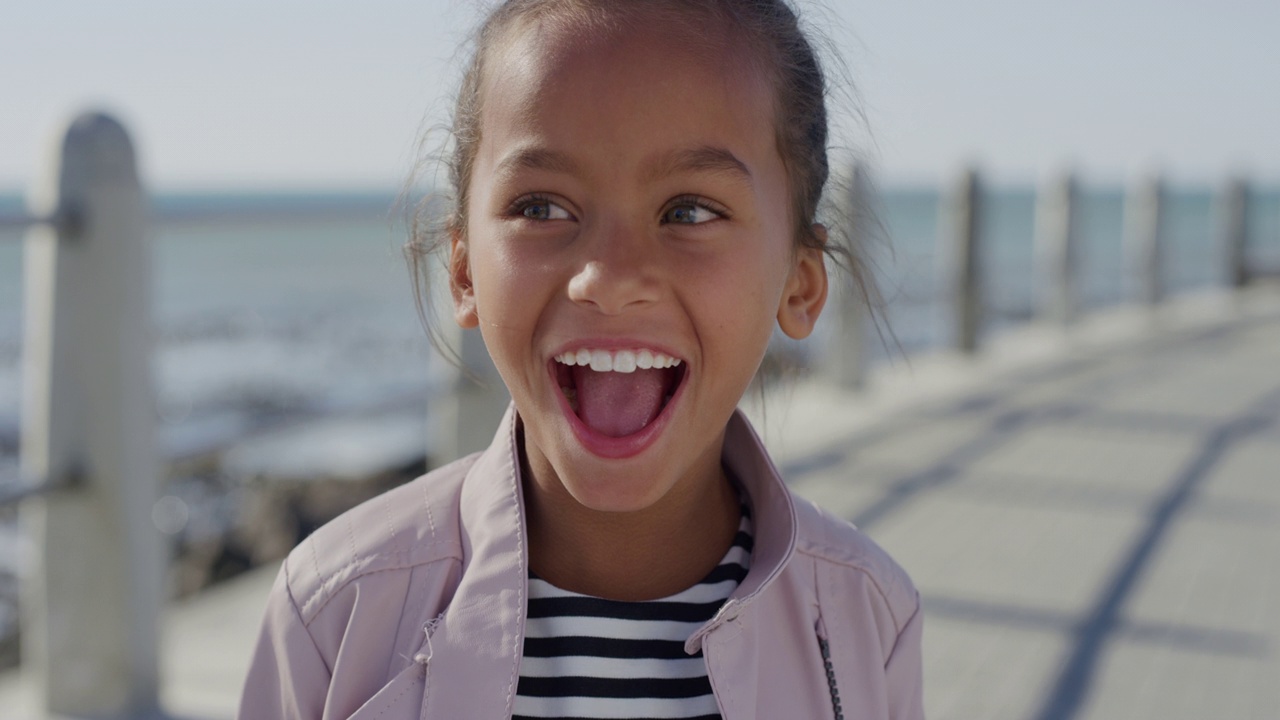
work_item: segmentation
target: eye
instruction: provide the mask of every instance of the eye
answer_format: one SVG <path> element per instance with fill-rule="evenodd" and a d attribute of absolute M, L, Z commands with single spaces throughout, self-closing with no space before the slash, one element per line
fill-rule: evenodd
<path fill-rule="evenodd" d="M 727 213 L 719 209 L 702 199 L 689 197 L 690 198 L 679 198 L 665 210 L 662 216 L 662 222 L 668 224 L 699 224 L 726 217 Z"/>
<path fill-rule="evenodd" d="M 571 219 L 570 214 L 563 208 L 549 199 L 541 196 L 531 196 L 521 199 L 512 205 L 515 213 L 526 219 L 538 221 Z"/>

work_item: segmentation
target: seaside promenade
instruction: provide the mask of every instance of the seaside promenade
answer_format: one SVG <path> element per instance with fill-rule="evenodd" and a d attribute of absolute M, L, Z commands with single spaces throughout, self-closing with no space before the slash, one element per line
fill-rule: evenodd
<path fill-rule="evenodd" d="M 1209 718 L 1272 720 L 1280 717 L 1280 287 L 1257 287 L 1241 296 L 1199 296 L 1172 301 L 1157 313 L 1133 307 L 1092 317 L 1068 336 L 1030 327 L 992 345 L 985 358 L 970 362 L 942 357 L 918 362 L 914 373 L 895 373 L 864 402 L 850 402 L 814 385 L 797 388 L 792 404 L 768 408 L 768 438 L 783 459 L 781 468 L 798 492 L 859 525 L 911 573 L 924 598 L 926 709 L 932 720 L 1072 720 Z"/>
<path fill-rule="evenodd" d="M 1068 330 L 1032 325 L 995 339 L 976 357 L 942 355 L 912 359 L 871 375 L 865 392 L 852 395 L 814 380 L 772 389 L 749 409 L 789 481 L 798 492 L 857 524 L 909 570 L 924 597 L 926 708 L 931 720 L 1235 719 L 1280 719 L 1280 286 L 1262 283 L 1239 292 L 1174 298 L 1158 308 L 1121 308 L 1088 315 Z M 163 637 L 164 702 L 177 718 L 231 718 L 274 567 L 264 567 L 168 608 Z M 30 685 L 13 672 L 0 678 L 0 718 L 36 718 Z"/>

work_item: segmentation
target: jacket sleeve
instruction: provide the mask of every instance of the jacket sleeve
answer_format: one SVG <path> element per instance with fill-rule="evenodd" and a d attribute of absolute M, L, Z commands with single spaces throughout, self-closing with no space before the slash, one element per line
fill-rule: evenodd
<path fill-rule="evenodd" d="M 331 672 L 304 623 L 289 588 L 287 560 L 282 566 L 269 596 L 266 610 L 241 697 L 237 720 L 319 720 L 322 716 L 331 676 Z"/>
<path fill-rule="evenodd" d="M 915 596 L 915 609 L 899 632 L 893 649 L 885 666 L 890 720 L 924 720 L 923 698 L 922 639 L 923 611 L 918 591 Z"/>

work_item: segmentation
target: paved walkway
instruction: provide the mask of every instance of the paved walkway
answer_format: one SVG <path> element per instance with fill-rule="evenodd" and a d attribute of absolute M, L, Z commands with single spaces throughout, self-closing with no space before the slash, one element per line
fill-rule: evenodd
<path fill-rule="evenodd" d="M 856 398 L 813 381 L 766 396 L 765 411 L 752 411 L 795 489 L 858 523 L 910 571 L 926 599 L 926 705 L 931 720 L 1001 719 L 1036 720 L 1223 718 L 1280 719 L 1280 291 L 1262 287 L 1243 298 L 1178 300 L 1153 318 L 1144 312 L 1110 312 L 1080 325 L 1069 335 L 1033 328 L 1010 335 L 979 360 L 923 359 L 876 376 L 868 393 Z M 273 569 L 267 568 L 173 608 L 167 619 L 165 703 L 183 718 L 229 718 Z M 12 676 L 0 679 L 0 714 L 6 719 L 32 716 L 28 688 Z"/>
<path fill-rule="evenodd" d="M 855 522 L 908 568 L 925 598 L 926 709 L 933 720 L 996 720 L 1280 718 L 1280 308 L 1274 294 L 1257 293 L 1244 308 L 1189 302 L 1154 332 L 1136 316 L 1095 333 L 1112 339 L 1047 364 L 976 365 L 972 372 L 987 379 L 935 402 L 868 424 L 864 413 L 845 412 L 852 433 L 841 428 L 837 406 L 820 410 L 820 391 L 809 387 L 773 420 L 775 428 L 802 412 L 813 412 L 828 429 L 825 448 L 795 436 L 777 440 L 810 446 L 790 460 L 790 475 L 798 491 Z M 1022 337 L 1023 344 L 1045 344 L 1043 338 Z"/>

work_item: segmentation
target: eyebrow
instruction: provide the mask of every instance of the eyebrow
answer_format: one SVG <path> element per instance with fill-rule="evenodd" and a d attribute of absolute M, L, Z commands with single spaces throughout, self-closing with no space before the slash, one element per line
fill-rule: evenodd
<path fill-rule="evenodd" d="M 536 147 L 523 147 L 509 154 L 501 160 L 496 169 L 496 174 L 500 177 L 514 174 L 520 171 L 539 170 L 567 174 L 577 174 L 578 165 L 566 154 L 558 151 Z"/>
<path fill-rule="evenodd" d="M 704 173 L 728 175 L 749 185 L 752 181 L 752 175 L 748 167 L 728 149 L 707 145 L 674 150 L 646 163 L 645 176 L 649 179 L 660 179 L 683 173 Z M 509 154 L 499 162 L 496 172 L 500 177 L 523 171 L 535 170 L 574 175 L 579 174 L 578 164 L 567 154 L 559 151 L 537 147 L 523 147 Z"/>
<path fill-rule="evenodd" d="M 721 147 L 705 145 L 696 147 L 678 150 L 665 154 L 649 164 L 647 168 L 650 179 L 659 179 L 682 173 L 704 173 L 729 175 L 746 184 L 751 184 L 752 176 L 747 166 L 729 150 Z"/>

